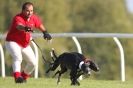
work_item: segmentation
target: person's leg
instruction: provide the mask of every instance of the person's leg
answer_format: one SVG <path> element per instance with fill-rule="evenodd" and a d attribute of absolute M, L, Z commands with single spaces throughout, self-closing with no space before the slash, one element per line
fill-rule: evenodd
<path fill-rule="evenodd" d="M 15 79 L 15 81 L 19 78 L 21 77 L 21 66 L 22 60 L 21 47 L 15 42 L 6 42 L 6 47 L 9 52 L 11 55 L 13 59 L 12 68 L 13 66 L 13 75 Z M 20 83 L 22 81 L 20 78 Z"/>
<path fill-rule="evenodd" d="M 31 47 L 29 46 L 25 47 L 27 48 L 22 49 L 22 51 L 26 58 L 23 59 L 27 62 L 25 63 L 27 63 L 25 67 L 23 72 L 22 73 L 23 78 L 26 80 L 34 70 L 34 69 L 36 65 L 36 61 L 37 63 L 35 56 L 35 55 Z"/>

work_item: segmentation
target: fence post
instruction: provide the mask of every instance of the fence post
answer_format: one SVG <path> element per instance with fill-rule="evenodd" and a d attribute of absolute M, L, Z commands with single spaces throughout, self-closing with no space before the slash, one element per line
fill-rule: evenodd
<path fill-rule="evenodd" d="M 78 40 L 74 35 L 72 38 L 73 39 L 75 44 L 76 44 L 78 52 L 82 54 L 82 50 L 80 44 Z M 79 80 L 82 80 L 83 79 L 82 74 L 79 78 Z"/>
<path fill-rule="evenodd" d="M 124 83 L 125 79 L 125 65 L 124 54 L 124 50 L 121 43 L 120 42 L 117 37 L 113 37 L 114 41 L 115 41 L 119 48 L 120 53 L 121 65 L 121 79 Z"/>
<path fill-rule="evenodd" d="M 34 51 L 36 59 L 36 64 L 35 69 L 34 78 L 38 78 L 38 62 L 39 58 L 38 60 L 39 54 L 38 53 L 38 49 L 36 45 L 32 40 L 31 42 L 34 48 Z"/>
<path fill-rule="evenodd" d="M 3 50 L 1 43 L 0 46 L 0 52 L 1 58 L 0 56 L 1 60 L 1 74 L 4 79 L 5 75 L 5 62 Z"/>

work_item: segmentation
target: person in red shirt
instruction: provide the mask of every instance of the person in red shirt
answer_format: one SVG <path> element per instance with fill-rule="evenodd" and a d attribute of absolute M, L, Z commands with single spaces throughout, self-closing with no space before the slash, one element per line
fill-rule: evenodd
<path fill-rule="evenodd" d="M 41 21 L 37 15 L 33 13 L 33 3 L 29 2 L 25 2 L 22 7 L 22 11 L 13 18 L 12 23 L 6 37 L 6 47 L 9 52 L 11 55 L 13 59 L 13 65 L 12 63 L 13 71 L 13 75 L 16 83 L 21 83 L 25 82 L 32 72 L 33 72 L 36 65 L 36 62 L 35 55 L 29 43 L 30 43 L 31 38 L 32 38 L 31 34 L 34 29 L 35 31 L 35 28 L 40 30 L 43 34 L 44 39 L 49 40 L 53 39 L 52 38 L 51 35 L 47 32 L 44 26 Z M 27 63 L 23 71 L 21 73 L 21 64 L 23 59 L 25 59 L 25 60 Z M 22 54 L 25 55 L 26 58 L 23 58 L 22 55 Z"/>

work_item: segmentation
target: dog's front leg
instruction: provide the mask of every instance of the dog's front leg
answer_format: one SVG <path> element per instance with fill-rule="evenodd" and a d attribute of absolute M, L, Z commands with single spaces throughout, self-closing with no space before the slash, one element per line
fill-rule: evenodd
<path fill-rule="evenodd" d="M 82 73 L 81 71 L 77 73 L 76 78 L 77 80 L 82 74 L 83 76 L 83 71 Z"/>
<path fill-rule="evenodd" d="M 80 84 L 77 79 L 77 77 L 73 77 L 75 78 L 71 77 L 71 85 L 80 85 Z"/>
<path fill-rule="evenodd" d="M 80 85 L 80 83 L 78 81 L 76 75 L 77 77 L 77 69 L 75 68 L 73 68 L 70 73 L 71 85 Z"/>

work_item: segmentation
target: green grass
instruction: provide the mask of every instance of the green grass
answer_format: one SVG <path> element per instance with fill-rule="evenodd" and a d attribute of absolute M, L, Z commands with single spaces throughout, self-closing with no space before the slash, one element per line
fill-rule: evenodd
<path fill-rule="evenodd" d="M 133 88 L 133 81 L 129 81 L 123 82 L 119 81 L 105 80 L 96 80 L 88 79 L 84 79 L 81 81 L 80 82 L 81 85 L 79 86 L 71 86 L 70 84 L 70 80 L 68 79 L 61 78 L 61 84 L 59 85 L 56 84 L 56 78 L 52 79 L 53 78 L 39 78 L 37 79 L 31 78 L 26 82 L 28 83 L 19 84 L 15 84 L 13 78 L 9 77 L 5 77 L 7 78 L 0 78 L 0 88 Z"/>

